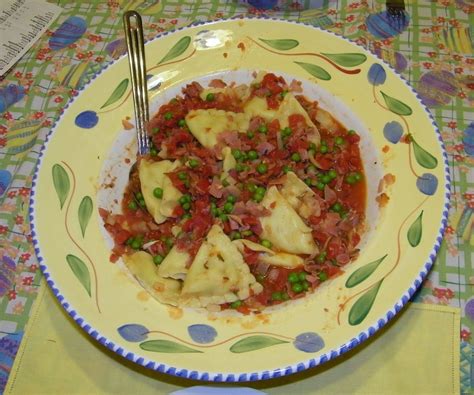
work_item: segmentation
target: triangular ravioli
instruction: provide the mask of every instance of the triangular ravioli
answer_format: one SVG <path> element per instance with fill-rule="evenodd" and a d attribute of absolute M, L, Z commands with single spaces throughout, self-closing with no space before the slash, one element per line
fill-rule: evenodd
<path fill-rule="evenodd" d="M 248 130 L 249 120 L 246 114 L 214 109 L 199 109 L 197 110 L 191 110 L 185 117 L 186 122 L 193 136 L 206 148 L 212 148 L 217 144 L 219 134 L 228 131 L 235 131 L 240 133 L 244 133 Z"/>
<path fill-rule="evenodd" d="M 285 179 L 280 190 L 281 194 L 298 213 L 298 214 L 304 218 L 308 218 L 313 212 L 313 208 L 311 204 L 315 204 L 316 194 L 293 172 L 288 172 L 285 177 Z"/>
<path fill-rule="evenodd" d="M 164 278 L 159 275 L 156 265 L 153 262 L 153 257 L 149 254 L 143 251 L 139 251 L 131 255 L 124 255 L 123 258 L 126 265 L 130 271 L 144 288 L 155 298 L 162 303 L 169 304 L 177 306 L 179 303 L 179 297 L 181 290 L 181 282 L 177 280 Z"/>
<path fill-rule="evenodd" d="M 298 214 L 288 202 L 280 193 L 274 185 L 268 189 L 261 204 L 272 213 L 259 219 L 263 230 L 261 237 L 270 241 L 277 250 L 295 254 L 312 254 L 317 252 L 317 247 L 312 237 L 311 230 L 303 221 Z"/>
<path fill-rule="evenodd" d="M 188 272 L 183 285 L 182 298 L 185 305 L 192 306 L 206 306 L 210 304 L 220 304 L 248 298 L 252 294 L 259 294 L 263 288 L 255 279 L 244 260 L 242 255 L 237 248 L 219 226 L 214 225 L 209 232 L 206 239 L 202 244 Z"/>
<path fill-rule="evenodd" d="M 300 256 L 283 252 L 276 252 L 252 241 L 243 239 L 235 240 L 233 242 L 242 253 L 243 253 L 245 247 L 253 251 L 257 252 L 261 252 L 259 259 L 263 262 L 275 266 L 283 267 L 291 269 L 299 267 L 304 264 L 304 260 Z"/>
<path fill-rule="evenodd" d="M 182 195 L 180 191 L 174 186 L 169 178 L 165 173 L 171 172 L 180 166 L 178 161 L 172 162 L 168 160 L 164 160 L 157 162 L 141 159 L 139 166 L 139 175 L 141 186 L 141 191 L 143 195 L 148 212 L 152 215 L 156 223 L 160 224 L 166 221 L 167 217 L 172 217 L 174 209 L 178 204 L 178 200 Z M 154 196 L 153 192 L 156 187 L 162 188 L 163 194 L 161 199 Z"/>
<path fill-rule="evenodd" d="M 180 251 L 176 245 L 171 248 L 171 249 L 164 259 L 160 265 L 158 269 L 158 273 L 163 277 L 167 278 L 171 278 L 180 280 L 184 280 L 188 271 L 187 266 L 191 258 L 188 252 L 184 251 Z"/>

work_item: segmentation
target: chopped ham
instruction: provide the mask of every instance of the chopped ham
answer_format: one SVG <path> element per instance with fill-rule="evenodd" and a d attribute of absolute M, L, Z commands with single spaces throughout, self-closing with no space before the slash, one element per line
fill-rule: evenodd
<path fill-rule="evenodd" d="M 330 205 L 334 204 L 337 200 L 337 196 L 336 192 L 327 185 L 325 185 L 324 192 L 324 200 Z"/>
<path fill-rule="evenodd" d="M 272 144 L 268 142 L 262 142 L 258 144 L 256 148 L 257 150 L 260 155 L 265 155 L 275 149 L 275 146 Z"/>
<path fill-rule="evenodd" d="M 223 194 L 223 188 L 224 188 L 221 182 L 218 178 L 214 178 L 209 188 L 209 194 L 216 198 L 221 198 Z"/>
<path fill-rule="evenodd" d="M 227 86 L 225 82 L 223 80 L 219 79 L 214 79 L 209 83 L 209 87 L 216 88 L 225 88 Z"/>

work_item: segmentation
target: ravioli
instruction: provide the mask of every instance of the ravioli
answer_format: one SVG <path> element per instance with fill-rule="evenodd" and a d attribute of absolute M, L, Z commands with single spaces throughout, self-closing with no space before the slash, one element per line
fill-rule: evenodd
<path fill-rule="evenodd" d="M 291 269 L 300 267 L 304 265 L 304 260 L 300 257 L 298 255 L 290 254 L 283 252 L 276 252 L 252 241 L 243 239 L 235 240 L 233 242 L 242 253 L 243 253 L 245 247 L 253 251 L 257 252 L 261 252 L 259 259 L 263 262 L 272 265 Z"/>
<path fill-rule="evenodd" d="M 172 213 L 178 204 L 178 200 L 182 195 L 180 191 L 176 189 L 169 178 L 165 173 L 171 172 L 179 166 L 179 161 L 172 162 L 168 160 L 164 160 L 157 162 L 153 162 L 142 159 L 139 165 L 139 176 L 141 187 L 141 191 L 143 195 L 148 212 L 152 215 L 157 225 L 165 222 L 168 217 L 173 217 Z M 153 193 L 154 189 L 158 187 L 163 189 L 163 195 L 161 199 L 156 198 Z"/>
<path fill-rule="evenodd" d="M 288 172 L 286 175 L 285 180 L 280 191 L 281 194 L 298 213 L 298 214 L 304 218 L 308 218 L 313 212 L 313 208 L 309 203 L 316 198 L 316 194 L 293 172 Z"/>
<path fill-rule="evenodd" d="M 202 244 L 188 272 L 183 285 L 182 296 L 183 304 L 190 306 L 206 306 L 210 304 L 217 304 L 228 303 L 248 298 L 252 294 L 258 294 L 263 290 L 262 285 L 257 282 L 251 273 L 240 252 L 218 225 L 213 225 L 206 238 Z"/>
<path fill-rule="evenodd" d="M 217 144 L 219 134 L 226 131 L 235 131 L 240 133 L 244 133 L 247 131 L 249 124 L 249 120 L 247 114 L 214 109 L 201 109 L 197 110 L 191 110 L 185 117 L 186 122 L 193 136 L 206 148 L 212 148 Z"/>
<path fill-rule="evenodd" d="M 221 174 L 221 180 L 227 179 L 229 176 L 229 170 L 234 169 L 237 163 L 237 162 L 233 155 L 232 154 L 231 149 L 230 147 L 226 147 L 222 149 L 223 161 L 223 170 Z"/>
<path fill-rule="evenodd" d="M 296 211 L 282 195 L 275 186 L 271 186 L 267 191 L 262 201 L 262 205 L 269 210 L 271 214 L 260 218 L 260 222 L 263 230 L 261 237 L 270 241 L 276 249 L 293 254 L 312 254 L 318 251 L 317 247 L 312 237 L 311 230 L 303 221 Z"/>
<path fill-rule="evenodd" d="M 159 266 L 158 271 L 161 277 L 170 278 L 181 280 L 184 280 L 188 271 L 187 267 L 192 257 L 185 251 L 181 251 L 174 245 Z"/>
<path fill-rule="evenodd" d="M 182 286 L 181 282 L 177 280 L 164 278 L 159 274 L 156 266 L 153 262 L 153 257 L 149 254 L 143 251 L 140 251 L 123 257 L 126 266 L 143 287 L 159 301 L 162 303 L 174 305 L 179 305 L 179 298 Z"/>

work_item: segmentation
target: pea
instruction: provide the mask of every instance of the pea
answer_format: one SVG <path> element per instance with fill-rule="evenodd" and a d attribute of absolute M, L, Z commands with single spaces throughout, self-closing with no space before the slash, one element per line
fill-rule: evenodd
<path fill-rule="evenodd" d="M 353 174 L 356 181 L 360 181 L 362 179 L 362 175 L 360 173 L 356 172 Z"/>
<path fill-rule="evenodd" d="M 262 201 L 264 197 L 265 196 L 255 193 L 253 196 L 253 200 L 258 203 Z"/>
<path fill-rule="evenodd" d="M 210 102 L 215 100 L 215 96 L 214 93 L 208 93 L 206 96 L 206 101 Z"/>
<path fill-rule="evenodd" d="M 316 153 L 316 150 L 314 149 L 310 149 L 312 148 L 308 149 L 308 153 L 310 157 L 311 156 L 314 157 Z"/>
<path fill-rule="evenodd" d="M 312 179 L 311 182 L 311 186 L 313 187 L 317 187 L 319 183 L 317 179 Z"/>
<path fill-rule="evenodd" d="M 254 160 L 258 159 L 259 155 L 258 155 L 257 151 L 253 150 L 250 150 L 247 155 L 249 160 Z"/>
<path fill-rule="evenodd" d="M 306 168 L 306 172 L 310 172 L 313 173 L 317 172 L 317 169 L 315 165 L 311 164 Z"/>
<path fill-rule="evenodd" d="M 297 283 L 299 280 L 298 273 L 294 272 L 291 272 L 288 276 L 288 281 L 291 283 Z"/>
<path fill-rule="evenodd" d="M 157 149 L 155 147 L 151 147 L 150 149 L 150 153 L 152 156 L 156 156 L 158 153 Z"/>
<path fill-rule="evenodd" d="M 235 196 L 233 195 L 229 195 L 226 200 L 226 201 L 232 203 L 233 205 L 236 201 L 237 200 Z"/>
<path fill-rule="evenodd" d="M 291 155 L 291 160 L 295 162 L 299 162 L 301 161 L 301 157 L 299 153 L 296 152 Z"/>
<path fill-rule="evenodd" d="M 337 176 L 337 171 L 333 169 L 330 169 L 328 173 L 329 176 L 333 179 L 335 179 Z"/>
<path fill-rule="evenodd" d="M 320 153 L 324 154 L 328 152 L 328 147 L 325 145 L 321 145 L 319 148 Z"/>
<path fill-rule="evenodd" d="M 344 138 L 343 138 L 339 136 L 337 136 L 334 141 L 335 141 L 336 146 L 337 145 L 341 145 L 345 143 L 345 142 Z"/>
<path fill-rule="evenodd" d="M 153 257 L 153 261 L 155 265 L 160 265 L 164 259 L 164 257 L 160 255 L 156 255 Z"/>
<path fill-rule="evenodd" d="M 231 241 L 232 240 L 241 239 L 242 237 L 240 232 L 236 231 L 232 231 L 230 234 Z"/>
<path fill-rule="evenodd" d="M 138 239 L 134 239 L 131 243 L 131 247 L 136 250 L 140 249 L 142 245 L 142 242 L 137 238 Z"/>
<path fill-rule="evenodd" d="M 241 164 L 242 163 L 237 163 L 235 167 L 235 169 L 237 172 L 241 172 L 245 170 L 245 165 Z"/>
<path fill-rule="evenodd" d="M 242 306 L 242 301 L 239 300 L 232 302 L 230 305 L 231 308 L 236 309 Z"/>
<path fill-rule="evenodd" d="M 324 272 L 320 272 L 318 275 L 318 276 L 320 280 L 321 281 L 323 282 L 327 280 L 328 279 L 328 275 Z"/>
<path fill-rule="evenodd" d="M 331 207 L 331 209 L 335 212 L 341 212 L 342 208 L 343 209 L 342 205 L 338 202 L 334 203 Z"/>
<path fill-rule="evenodd" d="M 260 163 L 257 167 L 256 169 L 258 173 L 263 174 L 265 174 L 266 173 L 268 169 L 268 165 L 264 163 Z"/>
<path fill-rule="evenodd" d="M 356 134 L 356 131 L 351 129 L 352 130 L 350 130 L 347 132 L 349 136 L 350 134 L 351 136 Z"/>
<path fill-rule="evenodd" d="M 268 132 L 268 129 L 266 125 L 264 124 L 263 124 L 259 126 L 258 130 L 260 133 L 264 133 L 264 134 Z"/>
<path fill-rule="evenodd" d="M 261 241 L 261 245 L 266 248 L 270 249 L 272 247 L 272 243 L 268 240 L 266 239 L 262 239 Z"/>
<path fill-rule="evenodd" d="M 250 131 L 247 132 L 247 137 L 250 139 L 254 138 L 254 133 Z"/>
<path fill-rule="evenodd" d="M 263 187 L 259 186 L 258 188 L 257 186 L 256 193 L 258 193 L 260 195 L 264 195 L 266 191 L 267 190 Z"/>
<path fill-rule="evenodd" d="M 224 222 L 228 221 L 228 217 L 227 214 L 226 214 L 223 213 L 219 215 L 219 219 L 223 222 Z"/>
<path fill-rule="evenodd" d="M 253 193 L 257 190 L 257 186 L 254 184 L 250 183 L 247 185 L 247 189 L 251 192 Z"/>
<path fill-rule="evenodd" d="M 200 163 L 199 160 L 193 158 L 189 160 L 189 166 L 194 169 L 194 168 L 198 167 Z"/>
<path fill-rule="evenodd" d="M 188 202 L 186 202 L 182 204 L 182 208 L 186 211 L 189 211 L 191 208 L 191 204 Z"/>
<path fill-rule="evenodd" d="M 357 181 L 353 175 L 351 174 L 350 174 L 346 176 L 345 181 L 346 183 L 351 184 L 355 184 Z"/>
<path fill-rule="evenodd" d="M 287 127 L 285 127 L 281 132 L 282 137 L 287 137 L 291 135 L 292 133 L 292 132 L 291 128 Z"/>
<path fill-rule="evenodd" d="M 128 204 L 128 208 L 131 210 L 136 210 L 138 207 L 135 201 L 131 200 L 133 201 L 130 201 Z"/>
<path fill-rule="evenodd" d="M 138 200 L 143 199 L 143 194 L 139 191 L 140 192 L 136 192 L 135 196 Z"/>
<path fill-rule="evenodd" d="M 180 127 L 184 127 L 186 126 L 186 122 L 185 119 L 182 119 L 178 121 L 178 126 Z"/>
<path fill-rule="evenodd" d="M 187 220 L 192 218 L 192 215 L 190 213 L 186 213 L 181 217 L 183 221 L 184 220 Z"/>
<path fill-rule="evenodd" d="M 138 200 L 138 205 L 139 203 L 140 207 L 146 207 L 146 205 L 144 200 L 143 198 Z"/>
<path fill-rule="evenodd" d="M 301 293 L 303 290 L 303 285 L 301 283 L 297 282 L 295 283 L 293 283 L 291 287 L 293 291 L 293 292 L 297 293 Z"/>
<path fill-rule="evenodd" d="M 286 174 L 291 171 L 292 171 L 292 168 L 290 166 L 286 165 L 284 165 L 282 169 L 285 174 Z"/>
<path fill-rule="evenodd" d="M 225 203 L 223 208 L 225 213 L 229 214 L 233 211 L 234 207 L 233 203 L 229 202 L 227 202 Z"/>
<path fill-rule="evenodd" d="M 324 190 L 325 186 L 325 184 L 321 182 L 317 182 L 316 187 L 319 190 Z"/>
<path fill-rule="evenodd" d="M 153 195 L 158 199 L 162 199 L 163 195 L 163 189 L 159 187 L 156 187 L 153 191 Z"/>
<path fill-rule="evenodd" d="M 309 149 L 311 149 L 315 150 L 316 148 L 316 144 L 314 143 L 310 143 L 309 145 Z"/>
<path fill-rule="evenodd" d="M 325 252 L 320 252 L 322 253 L 318 254 L 317 259 L 316 257 L 317 262 L 322 264 L 323 263 L 327 260 L 326 259 L 327 253 Z"/>
<path fill-rule="evenodd" d="M 186 195 L 182 195 L 179 199 L 179 203 L 182 204 L 186 203 L 190 203 L 192 199 L 190 195 L 188 194 L 184 194 Z"/>
<path fill-rule="evenodd" d="M 328 175 L 330 174 L 325 174 L 323 175 L 319 178 L 322 183 L 327 184 L 331 182 L 332 180 L 332 178 Z"/>
<path fill-rule="evenodd" d="M 310 283 L 308 281 L 304 280 L 303 282 L 302 280 L 303 291 L 308 291 L 310 286 Z"/>
<path fill-rule="evenodd" d="M 280 97 L 283 98 L 289 93 L 287 92 L 289 91 L 285 90 L 280 93 Z"/>
<path fill-rule="evenodd" d="M 304 181 L 306 185 L 311 186 L 312 182 L 311 178 L 306 178 Z"/>
<path fill-rule="evenodd" d="M 167 112 L 164 114 L 164 118 L 167 120 L 171 120 L 173 117 L 173 113 L 171 112 Z"/>
<path fill-rule="evenodd" d="M 151 131 L 153 135 L 154 134 L 157 134 L 159 132 L 160 128 L 158 127 L 153 127 Z"/>
<path fill-rule="evenodd" d="M 290 299 L 290 298 L 287 292 L 286 291 L 282 291 L 284 292 L 281 292 L 281 295 L 282 301 L 286 301 Z"/>
<path fill-rule="evenodd" d="M 306 274 L 305 272 L 302 272 L 298 273 L 298 279 L 301 281 L 305 281 L 306 279 Z"/>
<path fill-rule="evenodd" d="M 239 159 L 241 158 L 242 154 L 242 153 L 239 149 L 235 149 L 235 148 L 231 150 L 231 152 L 234 158 L 238 160 Z"/>
<path fill-rule="evenodd" d="M 245 230 L 241 232 L 242 236 L 245 237 L 249 237 L 253 235 L 253 232 L 250 230 Z"/>
<path fill-rule="evenodd" d="M 187 173 L 183 172 L 179 172 L 178 175 L 178 179 L 183 181 L 187 179 Z"/>
<path fill-rule="evenodd" d="M 282 296 L 281 292 L 273 292 L 271 296 L 271 299 L 274 301 L 280 301 L 282 300 Z"/>

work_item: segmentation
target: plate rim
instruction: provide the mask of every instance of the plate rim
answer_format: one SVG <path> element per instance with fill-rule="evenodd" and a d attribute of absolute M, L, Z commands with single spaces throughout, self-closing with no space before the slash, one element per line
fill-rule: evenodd
<path fill-rule="evenodd" d="M 207 26 L 239 20 L 268 21 L 298 25 L 317 30 L 334 36 L 349 42 L 363 52 L 376 58 L 396 75 L 416 97 L 418 103 L 428 116 L 438 140 L 442 155 L 444 168 L 444 205 L 435 243 L 429 253 L 428 259 L 424 263 L 421 270 L 408 289 L 401 295 L 396 303 L 383 316 L 360 332 L 357 336 L 340 345 L 338 349 L 333 349 L 317 357 L 307 359 L 284 368 L 278 368 L 271 371 L 265 370 L 249 373 L 207 372 L 203 370 L 197 371 L 176 367 L 160 362 L 139 357 L 133 352 L 113 342 L 92 327 L 85 318 L 79 315 L 71 304 L 64 297 L 52 278 L 41 252 L 37 238 L 35 222 L 36 203 L 35 199 L 38 177 L 49 142 L 55 133 L 67 110 L 90 84 L 110 67 L 127 57 L 126 53 L 108 63 L 100 70 L 95 73 L 87 83 L 78 90 L 78 94 L 70 99 L 48 132 L 40 151 L 33 175 L 28 213 L 29 217 L 33 247 L 40 267 L 47 284 L 60 304 L 79 327 L 100 344 L 124 358 L 148 369 L 183 378 L 195 380 L 221 383 L 248 382 L 278 378 L 306 370 L 330 361 L 342 355 L 361 344 L 380 330 L 404 308 L 421 285 L 431 269 L 435 261 L 443 239 L 443 235 L 448 223 L 448 212 L 450 207 L 451 179 L 447 152 L 438 127 L 430 111 L 414 88 L 403 76 L 377 54 L 371 52 L 351 39 L 346 37 L 341 34 L 307 23 L 266 16 L 235 16 L 231 18 L 221 18 L 210 21 L 198 21 L 170 31 L 160 33 L 146 41 L 146 45 L 163 37 L 199 26 Z"/>

